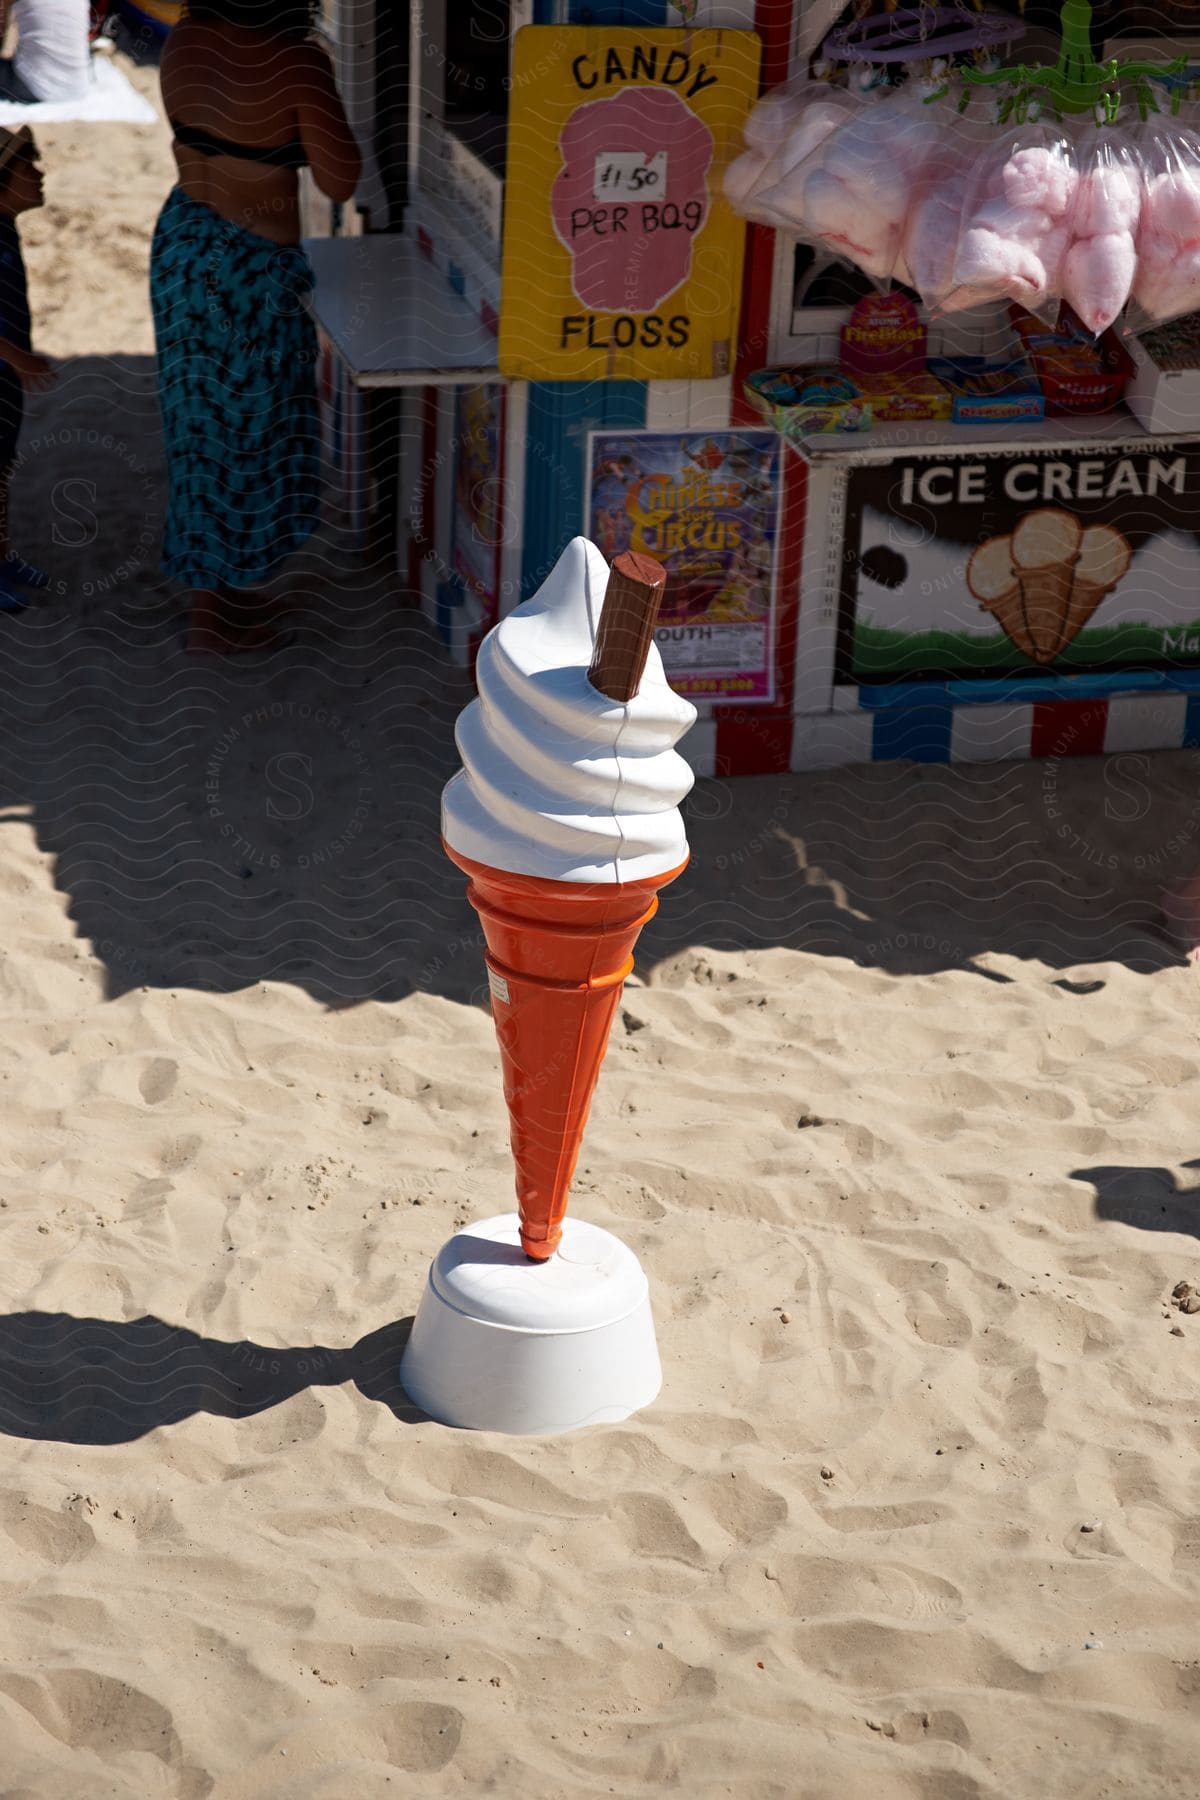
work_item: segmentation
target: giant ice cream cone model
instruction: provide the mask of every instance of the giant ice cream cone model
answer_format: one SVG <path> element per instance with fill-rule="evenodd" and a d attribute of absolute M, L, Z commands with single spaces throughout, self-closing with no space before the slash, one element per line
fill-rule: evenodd
<path fill-rule="evenodd" d="M 682 871 L 689 854 L 678 808 L 694 777 L 673 746 L 695 719 L 695 709 L 668 687 L 652 637 L 666 573 L 653 559 L 625 553 L 610 567 L 592 543 L 573 540 L 538 593 L 488 634 L 476 664 L 479 696 L 459 718 L 456 735 L 463 766 L 443 793 L 442 833 L 446 852 L 468 876 L 468 894 L 484 928 L 488 977 L 510 1123 L 518 1211 L 457 1233 L 436 1257 L 403 1362 L 402 1378 L 411 1398 L 444 1423 L 521 1433 L 565 1431 L 583 1423 L 624 1418 L 655 1397 L 661 1380 L 645 1275 L 629 1250 L 607 1232 L 566 1215 L 569 1188 L 614 1015 L 640 930 L 657 909 L 659 890 Z"/>
<path fill-rule="evenodd" d="M 692 773 L 673 748 L 696 714 L 667 684 L 652 636 L 666 572 L 651 559 L 625 553 L 611 572 L 598 549 L 579 537 L 570 544 L 540 592 L 488 636 L 477 664 L 480 697 L 462 714 L 456 735 L 464 767 L 443 795 L 443 839 L 447 852 L 469 877 L 468 896 L 484 924 L 490 990 L 510 1117 L 523 1248 L 533 1259 L 548 1259 L 558 1246 L 571 1180 L 609 1032 L 639 933 L 657 909 L 657 892 L 686 866 L 687 846 L 678 804 L 692 784 Z"/>
<path fill-rule="evenodd" d="M 447 844 L 449 854 L 469 876 L 468 897 L 480 916 L 488 946 L 486 961 L 510 1124 L 523 1247 L 529 1256 L 544 1261 L 558 1248 L 568 1193 L 600 1068 L 624 981 L 633 969 L 633 949 L 642 928 L 657 909 L 656 890 L 682 871 L 683 864 L 660 875 L 617 884 L 567 883 L 513 875 L 473 862 Z"/>

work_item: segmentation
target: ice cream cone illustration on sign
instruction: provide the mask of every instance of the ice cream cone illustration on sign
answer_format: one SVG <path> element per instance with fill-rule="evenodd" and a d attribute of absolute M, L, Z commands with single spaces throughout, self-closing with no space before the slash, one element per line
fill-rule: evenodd
<path fill-rule="evenodd" d="M 1097 525 L 1084 531 L 1057 653 L 1066 648 L 1089 621 L 1103 600 L 1116 588 L 1128 570 L 1132 559 L 1131 547 L 1123 534 L 1108 525 Z"/>
<path fill-rule="evenodd" d="M 1057 509 L 1038 509 L 1026 516 L 1012 533 L 1012 556 L 1023 598 L 1026 630 L 1034 646 L 1034 658 L 1041 663 L 1051 662 L 1060 650 L 1084 529 L 1075 516 Z"/>
<path fill-rule="evenodd" d="M 965 575 L 970 593 L 995 617 L 1002 630 L 1023 654 L 1042 665 L 1052 662 L 1066 649 L 1092 617 L 1100 603 L 1123 579 L 1133 556 L 1126 537 L 1108 525 L 1083 528 L 1075 516 L 1057 509 L 1039 509 L 1024 519 L 1011 536 L 990 538 L 973 553 Z"/>
<path fill-rule="evenodd" d="M 673 747 L 695 719 L 695 709 L 668 686 L 652 636 L 667 574 L 652 558 L 625 552 L 610 569 L 595 546 L 579 537 L 569 545 L 538 594 L 505 619 L 485 640 L 476 666 L 480 696 L 462 714 L 455 732 L 463 766 L 442 797 L 444 849 L 469 878 L 468 895 L 484 926 L 488 975 L 510 1119 L 522 1248 L 535 1261 L 550 1259 L 559 1244 L 570 1184 L 608 1036 L 640 931 L 658 908 L 657 892 L 683 870 L 689 853 L 678 807 L 694 777 Z"/>
<path fill-rule="evenodd" d="M 1027 656 L 1037 661 L 1036 648 L 1026 626 L 1024 600 L 1012 559 L 1012 542 L 1009 536 L 987 540 L 976 549 L 969 562 L 966 575 L 968 589 L 984 609 L 992 614 L 1011 642 Z"/>

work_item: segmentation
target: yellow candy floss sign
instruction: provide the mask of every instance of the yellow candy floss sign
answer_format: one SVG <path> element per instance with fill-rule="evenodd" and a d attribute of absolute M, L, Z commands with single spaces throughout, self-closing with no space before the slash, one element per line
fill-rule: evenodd
<path fill-rule="evenodd" d="M 723 172 L 742 147 L 742 126 L 757 94 L 761 40 L 749 31 L 532 26 L 518 31 L 514 46 L 505 202 L 499 365 L 504 376 L 535 379 L 706 379 L 729 374 L 734 360 L 745 229 L 722 195 Z"/>

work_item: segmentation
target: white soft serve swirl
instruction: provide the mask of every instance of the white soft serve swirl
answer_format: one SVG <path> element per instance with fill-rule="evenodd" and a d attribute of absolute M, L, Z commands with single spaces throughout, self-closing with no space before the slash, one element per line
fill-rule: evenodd
<path fill-rule="evenodd" d="M 479 696 L 460 714 L 455 735 L 463 766 L 442 793 L 442 833 L 458 854 L 508 872 L 575 882 L 623 882 L 664 873 L 683 864 L 689 851 L 678 805 L 692 786 L 694 774 L 673 747 L 696 719 L 696 708 L 669 688 L 657 647 L 652 645 L 640 691 L 628 704 L 611 700 L 594 690 L 587 677 L 609 573 L 607 561 L 590 541 L 578 536 L 569 544 L 540 590 L 489 633 L 480 650 L 476 673 Z"/>

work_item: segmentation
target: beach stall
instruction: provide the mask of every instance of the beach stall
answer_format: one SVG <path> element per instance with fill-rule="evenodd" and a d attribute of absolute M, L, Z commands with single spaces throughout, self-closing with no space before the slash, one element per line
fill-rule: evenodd
<path fill-rule="evenodd" d="M 775 181 L 768 203 L 783 227 L 760 237 L 765 318 L 745 323 L 743 341 L 766 347 L 743 373 L 742 397 L 779 428 L 804 470 L 806 500 L 789 719 L 764 752 L 791 769 L 903 757 L 923 761 L 986 760 L 1195 745 L 1200 739 L 1200 434 L 1199 320 L 1174 315 L 1200 306 L 1200 281 L 1168 303 L 1170 322 L 1153 326 L 1151 206 L 1156 194 L 1182 212 L 1200 197 L 1187 162 L 1189 104 L 1197 59 L 1186 39 L 1113 40 L 1094 61 L 1091 8 L 1066 0 L 1060 27 L 1009 46 L 998 8 L 991 45 L 971 45 L 972 19 L 953 6 L 840 21 L 835 7 L 808 9 L 805 24 L 822 45 L 823 75 L 879 52 L 898 60 L 920 56 L 927 79 L 905 116 L 902 84 L 847 95 L 850 123 Z M 1052 290 L 1015 304 L 1010 254 L 1024 253 L 1016 198 L 1035 208 L 1061 262 Z M 971 162 L 1015 179 L 1064 142 L 1070 199 L 1058 228 L 1050 198 L 972 187 Z M 978 94 L 1017 99 L 960 127 L 956 86 L 920 34 L 941 29 L 940 47 L 973 49 Z M 910 186 L 909 224 L 893 246 L 879 232 L 890 188 Z M 1122 105 L 1164 159 L 1135 166 L 1119 128 Z M 927 306 L 940 244 L 952 257 L 940 305 Z M 1086 326 L 1058 301 L 1065 294 L 1099 309 Z M 810 36 L 790 62 L 793 82 L 811 72 Z M 980 281 L 973 306 L 956 303 L 954 279 Z M 1177 269 L 1185 266 L 1188 226 L 1169 245 Z M 953 231 L 934 232 L 947 199 L 955 210 Z M 935 126 L 939 84 L 954 104 Z M 1098 93 L 1112 136 L 1091 121 Z M 1057 79 L 1078 82 L 1078 93 L 1052 93 Z"/>
<path fill-rule="evenodd" d="M 398 565 L 456 660 L 470 664 L 487 629 L 539 586 L 568 539 L 582 530 L 611 557 L 630 549 L 661 558 L 671 579 L 656 638 L 672 683 L 699 709 L 686 754 L 700 773 L 760 773 L 902 756 L 937 761 L 1177 746 L 1200 741 L 1199 438 L 1188 383 L 1198 378 L 1186 318 L 1134 338 L 1124 314 L 1100 334 L 995 293 L 990 304 L 933 315 L 894 257 L 884 279 L 843 246 L 740 199 L 735 172 L 756 97 L 794 92 L 817 71 L 832 93 L 874 105 L 874 160 L 881 166 L 903 87 L 863 91 L 860 75 L 901 44 L 925 76 L 969 66 L 988 79 L 1060 56 L 1059 32 L 1029 33 L 1017 5 L 901 9 L 861 20 L 857 6 L 639 1 L 586 7 L 531 0 L 451 8 L 438 2 L 414 8 L 408 49 L 409 179 L 386 234 L 316 246 L 319 319 L 349 393 L 391 393 L 396 422 L 392 528 Z M 1104 50 L 1190 90 L 1186 45 L 1142 30 L 1136 43 Z M 931 206 L 945 198 L 963 159 L 948 136 L 925 187 Z M 1064 0 L 1074 40 L 1093 24 L 1088 6 Z M 861 88 L 838 75 L 839 50 Z M 903 170 L 904 126 L 891 167 Z M 1002 137 L 998 103 L 986 128 Z"/>
<path fill-rule="evenodd" d="M 410 48 L 412 157 L 401 232 L 315 246 L 318 321 L 358 392 L 396 391 L 402 411 L 395 525 L 398 568 L 420 594 L 452 656 L 469 663 L 487 628 L 537 588 L 571 535 L 588 530 L 615 555 L 626 528 L 612 501 L 635 464 L 642 472 L 643 533 L 677 545 L 660 647 L 676 642 L 672 674 L 703 714 L 687 753 L 703 768 L 714 767 L 714 707 L 731 694 L 771 710 L 786 624 L 775 599 L 786 534 L 781 436 L 755 418 L 734 419 L 746 228 L 725 201 L 720 186 L 762 82 L 762 42 L 751 4 L 650 4 L 552 8 L 517 0 L 512 5 L 414 8 Z M 555 148 L 560 139 L 574 152 L 565 171 Z"/>

